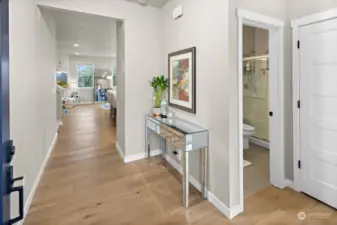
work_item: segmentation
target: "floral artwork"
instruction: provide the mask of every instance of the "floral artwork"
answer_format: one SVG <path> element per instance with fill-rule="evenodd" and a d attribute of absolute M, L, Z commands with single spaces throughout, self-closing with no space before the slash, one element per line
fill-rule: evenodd
<path fill-rule="evenodd" d="M 191 48 L 169 54 L 169 84 L 170 82 L 169 91 L 169 105 L 192 113 L 196 113 L 196 92 L 195 87 L 196 81 L 195 60 L 195 56 L 196 48 Z"/>

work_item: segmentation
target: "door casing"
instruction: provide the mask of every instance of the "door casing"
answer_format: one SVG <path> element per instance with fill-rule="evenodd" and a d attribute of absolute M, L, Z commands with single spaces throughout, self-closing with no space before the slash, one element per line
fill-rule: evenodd
<path fill-rule="evenodd" d="M 270 80 L 269 84 L 270 94 L 270 110 L 273 111 L 273 117 L 270 118 L 270 131 L 272 135 L 270 137 L 270 164 L 274 166 L 270 166 L 270 180 L 273 185 L 280 188 L 284 188 L 289 184 L 285 178 L 285 173 L 284 152 L 285 154 L 284 143 L 284 73 L 283 75 L 284 67 L 284 22 L 280 20 L 243 9 L 237 9 L 238 25 L 238 88 L 239 92 L 238 96 L 239 116 L 239 130 L 238 134 L 239 138 L 239 182 L 240 194 L 239 198 L 240 202 L 240 211 L 243 212 L 244 199 L 243 188 L 243 134 L 243 89 L 242 85 L 243 81 L 243 67 L 241 62 L 243 61 L 243 25 L 248 25 L 254 27 L 265 29 L 269 31 L 269 49 L 270 71 L 271 77 L 269 74 Z"/>

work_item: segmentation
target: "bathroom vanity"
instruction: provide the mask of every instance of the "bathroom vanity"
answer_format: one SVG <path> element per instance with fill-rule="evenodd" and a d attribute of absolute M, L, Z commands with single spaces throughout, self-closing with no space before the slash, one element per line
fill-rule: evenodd
<path fill-rule="evenodd" d="M 153 133 L 157 134 L 160 138 L 160 147 L 164 156 L 167 151 L 167 143 L 179 150 L 182 154 L 181 162 L 183 174 L 183 203 L 184 207 L 189 207 L 189 164 L 190 166 L 189 154 L 193 151 L 199 151 L 201 158 L 201 165 L 200 167 L 202 176 L 201 177 L 201 191 L 204 199 L 207 199 L 207 187 L 208 151 L 209 135 L 208 130 L 197 125 L 178 118 L 172 119 L 164 119 L 160 117 L 154 117 L 151 115 L 146 115 L 146 146 L 148 159 L 150 160 L 151 155 L 150 154 L 151 150 L 150 141 L 150 134 Z"/>

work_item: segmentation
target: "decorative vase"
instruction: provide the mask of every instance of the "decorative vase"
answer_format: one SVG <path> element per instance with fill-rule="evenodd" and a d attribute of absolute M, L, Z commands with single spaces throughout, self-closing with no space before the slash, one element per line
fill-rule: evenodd
<path fill-rule="evenodd" d="M 165 90 L 163 90 L 159 88 L 155 89 L 154 88 L 153 95 L 153 116 L 160 116 L 161 114 L 161 105 L 163 98 Z"/>

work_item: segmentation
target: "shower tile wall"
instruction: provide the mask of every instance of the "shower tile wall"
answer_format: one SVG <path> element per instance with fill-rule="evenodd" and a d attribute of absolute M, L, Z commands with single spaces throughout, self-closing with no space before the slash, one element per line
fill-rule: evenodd
<path fill-rule="evenodd" d="M 249 85 L 244 85 L 243 102 L 243 109 L 244 123 L 254 126 L 256 130 L 254 136 L 260 139 L 269 141 L 269 87 L 269 71 L 264 69 L 268 67 L 266 61 L 254 60 L 249 63 L 254 64 L 255 70 L 251 72 L 251 76 L 255 79 L 251 79 Z M 243 53 L 244 57 L 259 56 L 268 54 L 268 31 L 262 29 L 244 26 L 243 35 L 243 41 L 244 43 L 243 48 Z"/>

